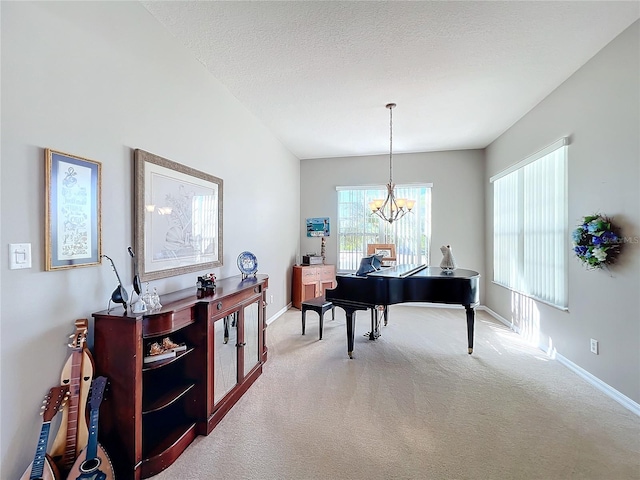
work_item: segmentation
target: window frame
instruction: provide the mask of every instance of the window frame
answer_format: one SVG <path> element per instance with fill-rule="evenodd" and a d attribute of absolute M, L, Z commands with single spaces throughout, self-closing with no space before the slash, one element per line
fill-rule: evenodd
<path fill-rule="evenodd" d="M 431 247 L 431 207 L 432 183 L 423 182 L 414 184 L 396 184 L 395 191 L 398 196 L 415 198 L 406 189 L 424 190 L 424 193 L 415 196 L 418 201 L 412 211 L 399 220 L 391 224 L 372 214 L 368 206 L 369 202 L 374 198 L 384 198 L 387 194 L 387 185 L 337 186 L 337 224 L 336 228 L 337 244 L 337 268 L 339 272 L 353 272 L 357 270 L 361 257 L 366 256 L 367 244 L 386 243 L 395 243 L 397 252 L 397 264 L 405 263 L 413 256 L 412 262 L 429 263 Z M 417 215 L 415 222 L 425 222 L 422 230 L 419 224 L 408 244 L 402 245 L 395 240 L 399 236 L 398 229 L 412 217 Z M 352 250 L 342 250 L 343 237 L 350 235 L 345 231 L 344 222 L 351 221 L 359 216 L 363 222 L 356 226 L 351 234 L 359 244 Z M 356 196 L 358 191 L 363 193 L 362 198 L 356 198 L 350 201 L 340 201 L 342 192 Z M 343 209 L 349 209 L 348 205 L 358 209 L 357 215 L 342 216 Z M 402 250 L 407 251 L 416 253 L 402 253 Z M 351 258 L 343 259 L 344 255 Z M 348 243 L 355 240 L 347 240 Z"/>

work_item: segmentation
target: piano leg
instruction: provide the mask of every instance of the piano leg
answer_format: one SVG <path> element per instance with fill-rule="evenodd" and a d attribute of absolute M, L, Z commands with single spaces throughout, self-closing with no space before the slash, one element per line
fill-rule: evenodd
<path fill-rule="evenodd" d="M 474 328 L 475 310 L 473 306 L 465 306 L 466 312 L 467 323 L 468 343 L 468 352 L 470 355 L 473 351 L 474 333 Z"/>
<path fill-rule="evenodd" d="M 351 360 L 353 358 L 355 327 L 355 314 L 357 310 L 366 310 L 373 307 L 373 305 L 359 304 L 355 302 L 347 303 L 348 302 L 342 303 L 341 301 L 333 299 L 334 305 L 341 307 L 345 311 L 346 319 L 347 342 L 348 346 L 348 355 Z"/>
<path fill-rule="evenodd" d="M 347 336 L 348 350 L 348 355 L 350 359 L 353 359 L 354 340 L 355 326 L 355 310 L 347 309 L 345 307 L 346 321 Z"/>
<path fill-rule="evenodd" d="M 303 309 L 302 312 L 302 335 L 305 335 L 306 317 L 306 309 Z"/>
<path fill-rule="evenodd" d="M 378 307 L 372 307 L 371 310 L 371 330 L 368 334 L 370 340 L 376 340 L 380 335 L 380 319 L 379 314 Z"/>

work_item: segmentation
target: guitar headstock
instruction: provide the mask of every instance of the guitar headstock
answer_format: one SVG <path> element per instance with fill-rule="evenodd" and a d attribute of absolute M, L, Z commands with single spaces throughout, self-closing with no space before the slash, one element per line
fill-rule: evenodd
<path fill-rule="evenodd" d="M 94 378 L 91 385 L 91 397 L 89 401 L 90 406 L 91 410 L 98 410 L 103 398 L 103 394 L 107 383 L 107 378 L 103 376 Z"/>
<path fill-rule="evenodd" d="M 60 386 L 52 387 L 43 401 L 43 403 L 41 415 L 43 415 L 43 421 L 50 422 L 60 409 L 66 402 L 69 396 L 69 389 L 68 384 L 64 386 Z"/>
<path fill-rule="evenodd" d="M 71 349 L 76 350 L 81 350 L 86 340 L 88 329 L 88 319 L 79 319 L 75 321 L 75 325 L 76 329 L 74 333 L 69 336 L 71 340 L 68 345 Z"/>

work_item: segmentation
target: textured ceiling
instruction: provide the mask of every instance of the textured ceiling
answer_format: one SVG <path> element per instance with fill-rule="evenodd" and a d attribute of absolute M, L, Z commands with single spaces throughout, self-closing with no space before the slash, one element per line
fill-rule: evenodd
<path fill-rule="evenodd" d="M 377 2 L 303 1 L 280 2 L 264 1 L 180 1 L 166 2 L 144 1 L 145 8 L 199 60 L 248 110 L 252 111 L 299 159 L 389 153 L 389 113 L 384 104 L 394 101 L 394 153 L 460 149 L 485 148 L 640 16 L 640 2 L 524 1 Z"/>

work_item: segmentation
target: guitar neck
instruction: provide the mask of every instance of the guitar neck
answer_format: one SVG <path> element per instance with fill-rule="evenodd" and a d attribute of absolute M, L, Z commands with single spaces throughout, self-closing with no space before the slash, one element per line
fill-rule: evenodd
<path fill-rule="evenodd" d="M 104 450 L 98 443 L 98 430 L 99 408 L 106 385 L 107 381 L 106 377 L 102 376 L 93 379 L 91 389 L 89 436 L 86 448 L 83 455 L 79 456 L 70 471 L 67 478 L 73 480 L 113 480 L 114 476 L 112 466 L 108 457 Z"/>
<path fill-rule="evenodd" d="M 35 454 L 29 479 L 32 480 L 43 478 L 46 454 L 46 450 L 50 429 L 50 422 L 44 422 L 42 426 Z"/>
<path fill-rule="evenodd" d="M 89 437 L 86 452 L 86 459 L 89 460 L 97 457 L 98 451 L 98 428 L 99 410 L 91 410 L 90 415 Z"/>
<path fill-rule="evenodd" d="M 78 421 L 80 398 L 80 390 L 82 370 L 82 363 L 83 353 L 81 349 L 80 351 L 74 351 L 72 355 L 72 364 L 70 384 L 70 395 L 68 409 L 67 425 L 66 442 L 63 456 L 60 462 L 63 469 L 68 470 L 73 464 L 76 458 L 77 446 Z"/>

